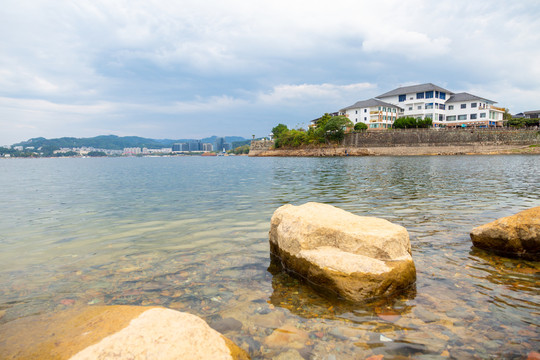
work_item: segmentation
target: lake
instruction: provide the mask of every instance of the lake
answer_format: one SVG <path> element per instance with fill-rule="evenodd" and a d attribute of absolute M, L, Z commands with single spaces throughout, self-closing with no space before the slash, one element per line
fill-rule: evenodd
<path fill-rule="evenodd" d="M 207 157 L 19 159 L 0 160 L 0 325 L 36 314 L 61 311 L 74 305 L 157 305 L 197 314 L 211 324 L 227 324 L 223 319 L 234 318 L 243 325 L 223 328 L 223 333 L 257 359 L 269 359 L 292 349 L 306 359 L 359 359 L 381 354 L 386 358 L 412 357 L 417 358 L 520 358 L 540 349 L 540 263 L 504 258 L 471 247 L 469 233 L 471 228 L 540 204 L 540 156 L 510 155 L 500 156 L 289 158 Z M 352 305 L 321 296 L 297 279 L 270 267 L 268 232 L 273 211 L 285 203 L 300 204 L 310 201 L 329 203 L 356 214 L 381 217 L 408 228 L 417 274 L 416 288 L 393 299 L 383 299 L 360 305 Z M 277 345 L 267 338 L 277 327 L 293 326 L 305 337 L 300 341 Z"/>

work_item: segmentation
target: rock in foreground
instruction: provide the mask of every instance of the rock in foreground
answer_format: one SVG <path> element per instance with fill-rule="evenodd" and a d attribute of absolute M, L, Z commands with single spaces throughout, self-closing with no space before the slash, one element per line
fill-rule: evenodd
<path fill-rule="evenodd" d="M 194 315 L 163 308 L 152 308 L 136 306 L 83 306 L 56 313 L 27 317 L 0 326 L 0 358 L 7 359 L 163 359 L 249 359 L 248 355 L 240 348 L 207 325 L 205 321 Z"/>
<path fill-rule="evenodd" d="M 330 205 L 315 203 L 309 203 L 299 206 L 285 205 L 277 209 L 272 217 L 270 232 L 270 247 L 273 257 L 278 259 L 285 269 L 306 279 L 317 287 L 333 292 L 346 299 L 353 301 L 363 301 L 376 297 L 390 295 L 410 287 L 416 281 L 416 271 L 411 255 L 411 250 L 408 232 L 404 227 L 393 224 L 386 220 L 373 217 L 360 217 Z"/>
<path fill-rule="evenodd" d="M 487 224 L 474 228 L 470 234 L 473 245 L 479 248 L 493 251 L 511 256 L 515 256 L 537 261 L 540 260 L 540 207 L 536 207 L 518 213 L 512 216 L 504 217 Z"/>

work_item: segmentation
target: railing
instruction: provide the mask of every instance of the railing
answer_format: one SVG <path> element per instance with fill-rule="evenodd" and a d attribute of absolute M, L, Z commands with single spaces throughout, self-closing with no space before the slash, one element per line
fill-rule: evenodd
<path fill-rule="evenodd" d="M 491 105 L 490 108 L 491 109 L 500 111 L 504 112 L 506 111 L 505 108 L 502 108 Z"/>

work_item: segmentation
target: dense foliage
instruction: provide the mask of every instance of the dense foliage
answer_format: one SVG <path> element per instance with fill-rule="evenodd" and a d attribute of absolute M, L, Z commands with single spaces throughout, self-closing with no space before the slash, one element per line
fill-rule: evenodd
<path fill-rule="evenodd" d="M 233 153 L 237 155 L 242 154 L 248 154 L 250 149 L 250 145 L 248 144 L 247 144 L 234 148 L 235 149 L 231 150 L 231 153 Z"/>
<path fill-rule="evenodd" d="M 315 126 L 309 128 L 307 131 L 303 129 L 289 129 L 285 124 L 279 124 L 272 129 L 272 133 L 274 136 L 274 143 L 276 148 L 285 147 L 298 147 L 304 145 L 309 145 L 327 143 L 338 143 L 343 140 L 346 128 L 352 127 L 352 123 L 346 116 L 330 116 L 329 114 L 325 114 L 317 121 Z"/>
<path fill-rule="evenodd" d="M 365 123 L 359 122 L 354 125 L 354 130 L 356 131 L 360 131 L 367 130 L 368 128 L 368 127 Z"/>
<path fill-rule="evenodd" d="M 432 119 L 428 117 L 428 118 L 421 120 L 423 119 L 417 119 L 413 117 L 400 117 L 394 121 L 394 123 L 393 127 L 397 129 L 416 128 L 430 128 L 432 125 Z"/>
<path fill-rule="evenodd" d="M 517 128 L 530 127 L 539 126 L 540 124 L 540 119 L 536 118 L 529 119 L 521 118 L 514 118 L 509 120 L 504 124 L 508 127 L 513 127 Z"/>

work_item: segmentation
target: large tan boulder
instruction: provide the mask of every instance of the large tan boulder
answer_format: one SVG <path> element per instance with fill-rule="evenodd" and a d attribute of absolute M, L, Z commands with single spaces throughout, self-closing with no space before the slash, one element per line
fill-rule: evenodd
<path fill-rule="evenodd" d="M 410 287 L 416 281 L 416 271 L 411 255 L 411 248 L 407 229 L 380 218 L 358 216 L 330 205 L 315 203 L 308 203 L 300 206 L 285 205 L 277 209 L 272 216 L 270 232 L 270 248 L 274 259 L 278 259 L 285 269 L 306 279 L 317 287 L 337 294 L 341 297 L 354 301 L 362 301 L 376 297 L 390 295 Z"/>
<path fill-rule="evenodd" d="M 501 218 L 490 223 L 474 228 L 470 234 L 473 245 L 480 248 L 532 260 L 540 260 L 540 207 L 535 207 L 510 216 Z"/>
<path fill-rule="evenodd" d="M 20 319 L 0 326 L 0 359 L 29 359 L 133 359 L 249 359 L 248 354 L 219 333 L 209 327 L 205 321 L 194 315 L 160 307 L 153 308 L 134 306 L 85 306 L 51 314 L 34 316 Z"/>

